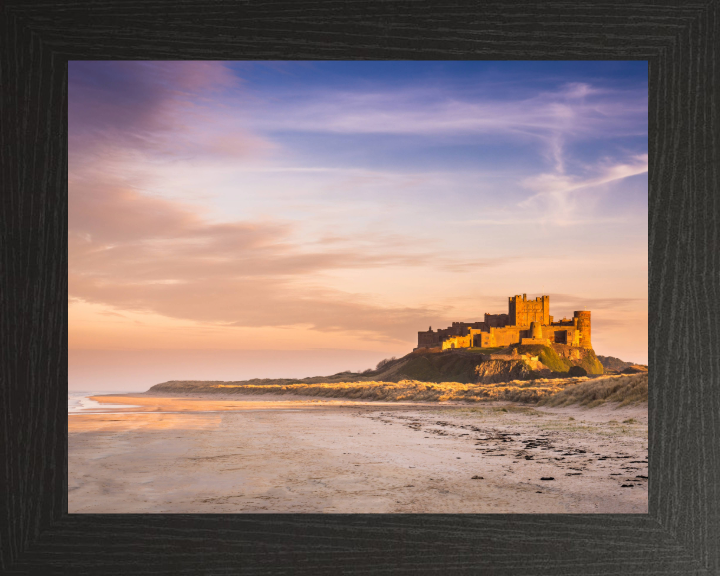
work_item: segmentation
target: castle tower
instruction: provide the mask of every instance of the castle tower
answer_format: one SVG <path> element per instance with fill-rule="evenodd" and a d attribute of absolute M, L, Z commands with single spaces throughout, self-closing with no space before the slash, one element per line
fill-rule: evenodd
<path fill-rule="evenodd" d="M 591 339 L 591 311 L 575 311 L 574 316 L 577 320 L 577 325 L 580 336 L 579 338 L 581 347 L 588 348 L 592 348 Z"/>
<path fill-rule="evenodd" d="M 520 296 L 516 295 L 509 298 L 508 317 L 509 325 L 514 326 L 518 326 L 518 313 L 522 311 L 522 302 Z"/>
<path fill-rule="evenodd" d="M 542 308 L 543 312 L 542 325 L 547 326 L 551 324 L 549 311 L 550 307 L 549 299 L 549 295 L 542 295 Z"/>
<path fill-rule="evenodd" d="M 531 338 L 536 339 L 541 339 L 542 337 L 542 331 L 541 326 L 539 322 L 535 321 L 531 323 Z"/>
<path fill-rule="evenodd" d="M 549 304 L 549 296 L 545 295 L 538 297 L 534 300 L 527 300 L 527 294 L 509 297 L 509 325 L 518 326 L 528 326 L 533 322 L 537 322 L 541 325 L 550 325 Z"/>

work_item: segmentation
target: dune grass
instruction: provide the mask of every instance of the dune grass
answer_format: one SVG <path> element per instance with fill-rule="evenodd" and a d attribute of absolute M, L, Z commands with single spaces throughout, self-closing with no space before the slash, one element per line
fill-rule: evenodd
<path fill-rule="evenodd" d="M 574 404 L 578 404 L 592 408 L 610 402 L 617 402 L 619 407 L 631 404 L 648 401 L 648 373 L 631 375 L 613 376 L 584 381 L 564 388 L 551 396 L 543 397 L 537 404 L 545 406 L 564 406 Z"/>
<path fill-rule="evenodd" d="M 584 378 L 566 378 L 564 379 L 543 379 L 532 381 L 517 380 L 503 383 L 483 384 L 470 384 L 454 382 L 432 383 L 409 380 L 397 382 L 360 382 L 293 384 L 285 386 L 235 385 L 220 384 L 214 386 L 217 392 L 245 394 L 289 394 L 353 400 L 396 401 L 459 401 L 478 402 L 499 400 L 534 403 L 546 396 L 555 394 L 568 385 L 574 384 Z"/>
<path fill-rule="evenodd" d="M 204 382 L 169 382 L 154 386 L 150 391 L 157 393 L 198 393 L 297 395 L 314 397 L 372 401 L 418 401 L 431 402 L 454 401 L 474 402 L 507 401 L 548 406 L 562 406 L 578 403 L 591 408 L 609 402 L 618 402 L 622 406 L 632 403 L 646 402 L 648 397 L 647 374 L 629 375 L 613 375 L 600 378 L 574 377 L 528 380 L 515 380 L 508 382 L 480 384 L 456 382 L 435 383 L 413 380 L 402 380 L 398 382 L 372 381 L 287 383 L 283 384 L 250 383 Z"/>

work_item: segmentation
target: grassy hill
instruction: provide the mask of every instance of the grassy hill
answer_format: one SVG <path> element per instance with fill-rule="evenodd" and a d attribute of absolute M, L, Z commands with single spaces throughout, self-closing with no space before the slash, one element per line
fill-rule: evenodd
<path fill-rule="evenodd" d="M 541 362 L 551 370 L 555 372 L 568 372 L 570 368 L 573 364 L 559 356 L 553 348 L 547 346 L 537 345 L 517 345 L 513 347 L 520 355 L 527 354 L 534 356 L 538 356 L 539 361 Z"/>
<path fill-rule="evenodd" d="M 558 372 L 568 372 L 572 366 L 578 366 L 582 368 L 590 375 L 598 375 L 604 373 L 604 367 L 592 349 L 585 350 L 581 350 L 582 358 L 575 360 L 562 357 L 553 347 L 538 345 L 514 345 L 513 348 L 517 350 L 519 354 L 530 354 L 538 357 L 540 361 L 551 370 Z"/>
<path fill-rule="evenodd" d="M 606 371 L 613 371 L 620 372 L 635 365 L 633 362 L 629 362 L 623 361 L 618 358 L 610 356 L 606 356 L 598 355 L 598 358 L 601 363 Z"/>
<path fill-rule="evenodd" d="M 155 392 L 199 392 L 214 390 L 219 385 L 279 386 L 343 383 L 352 382 L 383 382 L 396 383 L 406 380 L 433 383 L 452 382 L 462 384 L 470 384 L 478 382 L 477 366 L 483 362 L 479 354 L 484 353 L 511 352 L 512 348 L 487 350 L 477 349 L 448 351 L 443 353 L 411 353 L 399 359 L 389 359 L 379 363 L 378 368 L 361 372 L 346 371 L 327 376 L 320 376 L 297 379 L 288 378 L 274 379 L 257 379 L 229 382 L 203 381 L 174 381 L 156 385 L 150 389 Z M 575 365 L 583 367 L 589 375 L 603 374 L 603 368 L 592 350 L 584 351 L 581 360 L 569 360 L 564 358 L 551 347 L 538 345 L 526 346 L 514 345 L 518 353 L 538 356 L 540 361 L 559 377 L 567 377 L 571 367 Z M 534 378 L 533 373 L 529 372 L 527 378 Z M 507 362 L 509 368 L 511 363 Z"/>

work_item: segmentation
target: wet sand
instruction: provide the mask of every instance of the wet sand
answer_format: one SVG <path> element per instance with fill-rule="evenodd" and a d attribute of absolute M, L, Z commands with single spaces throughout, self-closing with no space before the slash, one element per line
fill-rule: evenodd
<path fill-rule="evenodd" d="M 509 403 L 382 403 L 281 396 L 237 397 L 164 397 L 139 394 L 92 397 L 103 405 L 102 413 L 69 414 L 69 513 L 515 513 L 647 513 L 647 405 L 617 409 L 610 405 L 588 410 L 579 407 L 539 408 Z M 112 411 L 113 404 L 134 405 Z"/>

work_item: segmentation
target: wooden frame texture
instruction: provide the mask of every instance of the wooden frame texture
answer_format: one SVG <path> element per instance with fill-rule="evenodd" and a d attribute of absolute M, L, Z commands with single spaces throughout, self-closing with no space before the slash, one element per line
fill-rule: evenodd
<path fill-rule="evenodd" d="M 347 0 L 308 1 L 150 0 L 140 2 L 109 0 L 34 2 L 11 0 L 0 6 L 0 69 L 2 128 L 0 138 L 0 255 L 0 334 L 0 572 L 8 574 L 404 574 L 508 574 L 519 575 L 720 574 L 720 108 L 720 1 L 503 2 L 499 3 L 406 1 L 370 2 Z M 650 420 L 649 515 L 67 515 L 67 397 L 67 61 L 86 59 L 331 59 L 648 60 L 650 88 L 649 269 Z"/>

